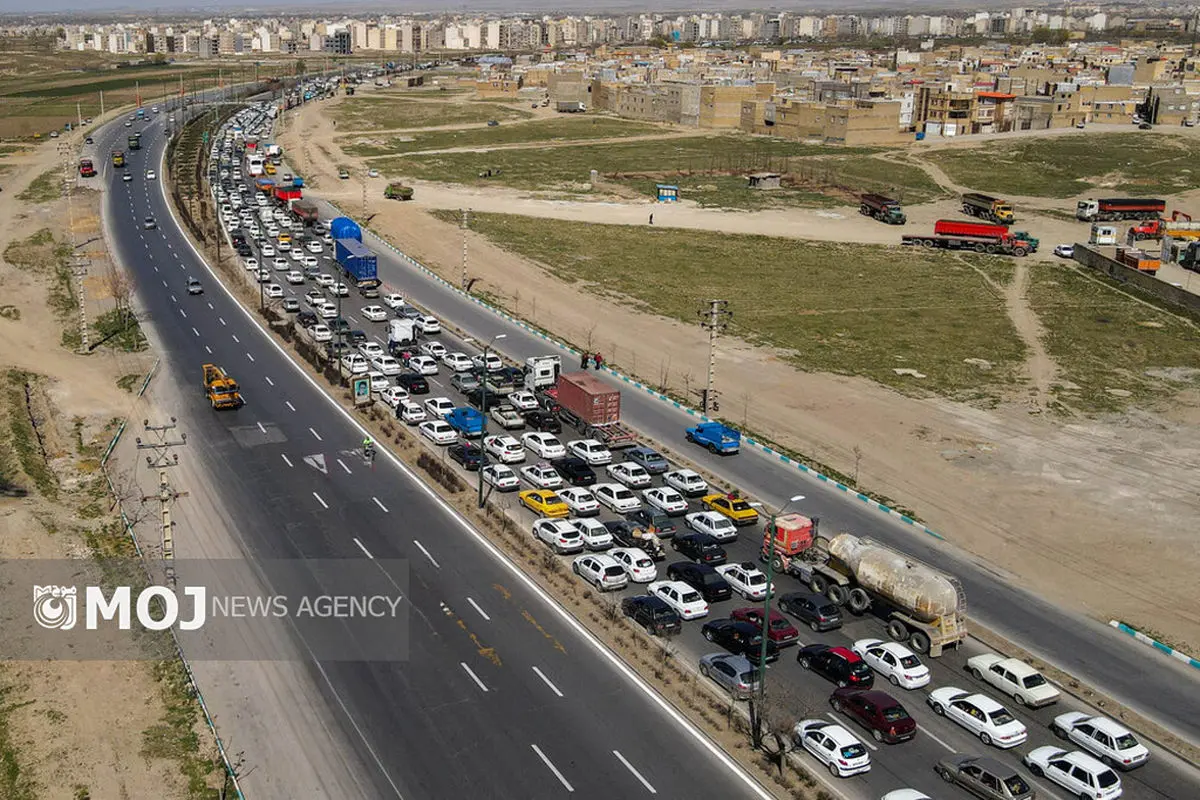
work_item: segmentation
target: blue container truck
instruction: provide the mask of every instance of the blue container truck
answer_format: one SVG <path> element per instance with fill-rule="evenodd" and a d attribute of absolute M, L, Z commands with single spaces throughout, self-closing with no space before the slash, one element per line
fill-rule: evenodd
<path fill-rule="evenodd" d="M 359 241 L 351 238 L 337 238 L 335 242 L 335 258 L 344 273 L 356 286 L 364 297 L 377 297 L 380 284 L 377 274 L 377 255 Z"/>
<path fill-rule="evenodd" d="M 337 217 L 330 222 L 330 233 L 333 239 L 337 240 L 344 239 L 352 239 L 362 243 L 362 235 L 361 228 L 351 219 L 347 217 Z"/>

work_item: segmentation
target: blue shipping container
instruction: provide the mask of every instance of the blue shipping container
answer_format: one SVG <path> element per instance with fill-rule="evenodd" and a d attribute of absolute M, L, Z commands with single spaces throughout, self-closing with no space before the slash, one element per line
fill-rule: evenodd
<path fill-rule="evenodd" d="M 347 217 L 338 217 L 331 221 L 330 226 L 330 233 L 333 239 L 351 239 L 362 242 L 362 235 L 361 230 L 357 224 L 351 219 Z"/>
<path fill-rule="evenodd" d="M 357 285 L 367 281 L 377 281 L 377 256 L 360 242 L 354 239 L 346 239 L 340 238 L 335 241 L 335 255 L 337 261 L 344 271 Z"/>

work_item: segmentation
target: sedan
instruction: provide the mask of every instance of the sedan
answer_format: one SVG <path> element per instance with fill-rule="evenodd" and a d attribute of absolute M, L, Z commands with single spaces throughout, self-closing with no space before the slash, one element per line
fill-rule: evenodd
<path fill-rule="evenodd" d="M 593 485 L 592 491 L 598 501 L 614 512 L 624 514 L 638 509 L 642 506 L 636 496 L 627 488 L 619 484 L 604 483 Z"/>
<path fill-rule="evenodd" d="M 566 448 L 556 437 L 548 433 L 536 432 L 529 432 L 522 435 L 521 440 L 524 446 L 542 458 L 549 459 L 563 458 L 566 454 Z"/>
<path fill-rule="evenodd" d="M 384 348 L 376 342 L 365 342 L 359 346 L 359 352 L 365 357 L 369 359 L 373 359 L 385 354 Z"/>
<path fill-rule="evenodd" d="M 733 494 L 711 494 L 704 496 L 701 500 L 702 505 L 731 519 L 735 525 L 742 526 L 758 523 L 759 513 L 745 499 Z"/>
<path fill-rule="evenodd" d="M 642 490 L 642 496 L 646 504 L 651 508 L 656 509 L 671 516 L 675 516 L 686 512 L 688 505 L 687 501 L 675 489 L 668 487 L 654 487 Z"/>
<path fill-rule="evenodd" d="M 934 770 L 948 783 L 956 784 L 971 794 L 989 800 L 1034 800 L 1036 793 L 1015 768 L 990 758 L 966 755 L 952 755 L 939 761 Z"/>
<path fill-rule="evenodd" d="M 469 371 L 473 366 L 470 358 L 461 352 L 448 352 L 442 358 L 442 362 L 453 371 L 458 372 L 462 372 Z"/>
<path fill-rule="evenodd" d="M 730 619 L 719 619 L 706 622 L 702 629 L 702 634 L 706 640 L 723 647 L 733 653 L 745 656 L 752 664 L 760 665 L 764 643 L 759 628 L 746 622 Z M 778 647 L 768 639 L 766 643 L 766 664 L 778 660 Z"/>
<path fill-rule="evenodd" d="M 482 478 L 484 482 L 494 487 L 497 491 L 507 492 L 519 489 L 519 479 L 516 473 L 506 465 L 498 464 L 489 464 L 482 470 Z"/>
<path fill-rule="evenodd" d="M 350 353 L 342 356 L 340 365 L 343 370 L 352 374 L 363 374 L 369 371 L 369 364 L 365 358 L 360 354 L 356 353 Z"/>
<path fill-rule="evenodd" d="M 381 301 L 384 305 L 395 310 L 401 307 L 405 304 L 404 298 L 400 294 L 390 293 L 382 296 Z"/>
<path fill-rule="evenodd" d="M 623 599 L 621 606 L 623 615 L 642 627 L 651 635 L 668 636 L 679 634 L 682 629 L 681 619 L 673 609 L 659 598 L 649 595 L 637 595 Z M 705 669 L 702 660 L 701 670 Z"/>
<path fill-rule="evenodd" d="M 554 549 L 559 554 L 577 553 L 584 549 L 583 538 L 570 522 L 560 519 L 542 519 L 534 523 L 533 530 L 535 537 Z"/>
<path fill-rule="evenodd" d="M 706 511 L 688 514 L 684 518 L 686 527 L 698 533 L 706 534 L 721 542 L 727 542 L 736 540 L 739 532 L 733 522 L 726 517 L 714 511 Z"/>
<path fill-rule="evenodd" d="M 156 222 L 153 217 L 145 217 L 143 223 L 143 228 L 147 230 L 152 230 L 157 228 Z"/>
<path fill-rule="evenodd" d="M 399 361 L 390 355 L 383 354 L 374 357 L 371 362 L 374 368 L 386 375 L 391 376 L 399 375 L 403 369 Z"/>
<path fill-rule="evenodd" d="M 568 443 L 567 448 L 574 455 L 582 459 L 592 466 L 605 465 L 612 462 L 612 453 L 600 442 L 594 439 L 584 439 L 582 440 L 574 440 Z"/>
<path fill-rule="evenodd" d="M 407 391 L 400 387 L 388 385 L 380 391 L 380 399 L 393 409 L 398 409 L 401 402 L 409 398 Z M 380 373 L 380 377 L 385 381 L 388 380 Z M 425 410 L 421 409 L 423 414 Z"/>
<path fill-rule="evenodd" d="M 921 662 L 918 656 L 900 642 L 887 642 L 877 639 L 863 639 L 855 642 L 851 650 L 857 654 L 874 670 L 885 677 L 895 686 L 907 689 L 919 688 L 929 684 L 931 677 L 930 669 Z"/>
<path fill-rule="evenodd" d="M 710 566 L 683 561 L 671 564 L 667 569 L 667 579 L 684 582 L 700 592 L 703 598 L 710 603 L 728 600 L 732 595 L 731 587 L 725 579 Z"/>
<path fill-rule="evenodd" d="M 323 249 L 321 243 L 312 239 L 311 241 L 307 242 L 305 246 L 310 253 L 321 255 Z"/>
<path fill-rule="evenodd" d="M 572 571 L 591 584 L 601 592 L 621 589 L 628 585 L 628 578 L 623 568 L 612 558 L 603 554 L 589 554 L 577 558 L 572 564 Z"/>
<path fill-rule="evenodd" d="M 799 640 L 799 632 L 785 616 L 772 608 L 770 614 L 770 620 L 767 632 L 768 638 L 780 647 L 792 644 Z M 730 613 L 730 618 L 747 622 L 761 630 L 763 616 L 761 607 L 752 606 L 736 609 Z"/>
<path fill-rule="evenodd" d="M 292 270 L 287 273 L 285 277 L 288 283 L 292 285 L 299 285 L 305 283 L 305 278 L 302 272 L 296 270 Z"/>
<path fill-rule="evenodd" d="M 1037 708 L 1052 704 L 1059 699 L 1059 691 L 1052 685 L 1033 667 L 1015 658 L 1008 658 L 995 654 L 981 654 L 968 659 L 966 667 L 977 679 L 985 681 L 1016 700 L 1018 704 L 1028 707 Z"/>
<path fill-rule="evenodd" d="M 588 489 L 580 487 L 571 487 L 559 490 L 560 497 L 573 512 L 580 516 L 593 516 L 600 513 L 600 504 Z"/>
<path fill-rule="evenodd" d="M 396 377 L 395 382 L 396 384 L 405 388 L 413 395 L 429 393 L 429 385 L 425 378 L 418 374 L 411 372 L 406 372 Z M 409 366 L 412 366 L 410 358 Z"/>
<path fill-rule="evenodd" d="M 869 752 L 859 739 L 844 727 L 836 723 L 822 720 L 812 719 L 798 722 L 793 731 L 793 742 L 808 751 L 827 767 L 834 777 L 846 777 L 867 772 L 871 766 Z"/>
<path fill-rule="evenodd" d="M 625 514 L 626 519 L 638 527 L 663 539 L 669 539 L 676 535 L 678 530 L 672 518 L 660 511 L 653 509 L 642 508 Z"/>
<path fill-rule="evenodd" d="M 1058 244 L 1053 251 L 1053 255 L 1058 257 L 1070 259 L 1073 258 L 1074 250 L 1073 244 Z"/>
<path fill-rule="evenodd" d="M 317 275 L 314 280 L 317 284 L 319 286 L 326 288 L 333 286 L 335 282 L 333 278 L 326 274 Z"/>
<path fill-rule="evenodd" d="M 432 316 L 427 315 L 423 315 L 414 319 L 417 328 L 423 335 L 432 335 L 441 333 L 442 329 L 439 320 Z"/>
<path fill-rule="evenodd" d="M 1114 771 L 1093 757 L 1079 751 L 1069 752 L 1053 746 L 1037 747 L 1025 756 L 1023 762 L 1035 776 L 1045 777 L 1065 788 L 1074 796 L 1099 800 L 1114 800 L 1122 795 L 1121 781 Z"/>
<path fill-rule="evenodd" d="M 260 253 L 263 258 L 272 258 L 276 256 L 276 250 L 271 244 L 263 244 L 260 249 Z"/>
<path fill-rule="evenodd" d="M 665 458 L 655 450 L 645 447 L 635 447 L 626 451 L 625 459 L 638 465 L 651 475 L 657 475 L 665 473 L 669 470 L 669 464 Z"/>
<path fill-rule="evenodd" d="M 699 670 L 702 675 L 712 680 L 728 692 L 735 699 L 749 699 L 759 690 L 759 672 L 744 656 L 724 653 L 715 653 L 702 656 L 699 661 Z"/>
<path fill-rule="evenodd" d="M 272 299 L 280 299 L 284 297 L 284 291 L 283 287 L 277 284 L 271 283 L 264 288 L 265 297 Z"/>
<path fill-rule="evenodd" d="M 1145 764 L 1150 754 L 1148 749 L 1124 726 L 1114 720 L 1077 711 L 1056 716 L 1050 728 L 1056 736 L 1069 740 L 1085 749 L 1108 765 L 1124 770 L 1130 770 Z"/>
<path fill-rule="evenodd" d="M 330 291 L 333 295 L 343 297 L 349 297 L 349 288 L 347 284 L 343 282 L 338 282 L 330 287 Z"/>
<path fill-rule="evenodd" d="M 361 308 L 360 312 L 365 319 L 375 322 L 380 322 L 388 319 L 388 313 L 382 306 L 376 305 L 371 305 Z"/>
<path fill-rule="evenodd" d="M 287 272 L 291 270 L 291 264 L 286 258 L 280 257 L 275 257 L 271 262 L 273 267 L 276 271 Z"/>
<path fill-rule="evenodd" d="M 561 477 L 548 463 L 539 463 L 523 467 L 520 471 L 521 477 L 534 486 L 544 489 L 559 489 L 563 484 Z M 564 504 L 564 509 L 569 511 Z"/>
<path fill-rule="evenodd" d="M 481 452 L 478 447 L 468 442 L 466 443 L 457 443 L 449 446 L 447 452 L 451 460 L 458 462 L 468 471 L 474 471 L 480 468 L 482 457 Z"/>
<path fill-rule="evenodd" d="M 156 180 L 156 172 L 153 170 L 147 170 L 145 173 L 146 180 Z"/>
<path fill-rule="evenodd" d="M 640 548 L 623 548 L 612 548 L 608 554 L 616 560 L 625 570 L 632 582 L 639 583 L 649 583 L 657 580 L 657 569 L 652 559 Z"/>
<path fill-rule="evenodd" d="M 635 463 L 627 462 L 623 462 L 615 464 L 610 464 L 605 468 L 611 478 L 630 488 L 642 488 L 650 485 L 652 479 L 650 474 L 642 467 Z M 570 448 L 577 443 L 573 442 L 568 447 Z M 608 456 L 611 460 L 611 452 Z"/>
<path fill-rule="evenodd" d="M 700 497 L 708 493 L 709 487 L 702 477 L 691 469 L 680 469 L 664 473 L 663 480 L 666 485 L 677 490 L 686 497 Z"/>
<path fill-rule="evenodd" d="M 973 694 L 953 686 L 937 688 L 929 694 L 928 702 L 935 713 L 948 718 L 979 737 L 983 744 L 1004 749 L 1012 748 L 1025 742 L 1028 734 L 1025 725 L 1017 719 L 1000 704 L 991 698 L 979 693 Z"/>
<path fill-rule="evenodd" d="M 412 356 L 408 361 L 408 365 L 410 369 L 423 376 L 430 376 L 437 375 L 439 371 L 438 362 L 434 359 L 428 356 Z"/>
<path fill-rule="evenodd" d="M 727 553 L 716 540 L 705 534 L 693 534 L 678 535 L 672 538 L 671 545 L 673 549 L 686 557 L 698 562 L 714 566 L 724 564 L 727 560 Z"/>
<path fill-rule="evenodd" d="M 730 584 L 733 590 L 741 595 L 748 601 L 765 599 L 768 593 L 766 575 L 751 562 L 741 562 L 717 567 L 716 569 Z M 774 593 L 773 585 L 770 593 Z"/>
<path fill-rule="evenodd" d="M 834 647 L 821 643 L 813 643 L 800 648 L 797 654 L 797 661 L 804 670 L 811 670 L 842 687 L 872 688 L 874 679 L 872 672 L 862 659 L 851 651 L 843 647 Z"/>
<path fill-rule="evenodd" d="M 442 343 L 435 341 L 428 341 L 421 344 L 418 349 L 421 354 L 437 359 L 443 358 L 447 354 L 447 349 Z"/>
<path fill-rule="evenodd" d="M 555 468 L 566 481 L 575 486 L 593 486 L 596 482 L 596 474 L 583 460 L 573 456 L 569 456 L 552 462 Z"/>
<path fill-rule="evenodd" d="M 501 463 L 508 464 L 524 462 L 526 457 L 524 449 L 518 441 L 511 436 L 503 435 L 492 435 L 485 438 L 483 442 L 484 449 L 490 454 L 496 457 Z"/>
<path fill-rule="evenodd" d="M 917 731 L 917 724 L 901 703 L 883 691 L 854 688 L 837 688 L 829 700 L 834 711 L 846 714 L 868 730 L 876 741 L 896 744 L 914 738 Z"/>
<path fill-rule="evenodd" d="M 477 368 L 491 372 L 496 372 L 504 369 L 504 364 L 501 358 L 493 352 L 488 352 L 485 357 L 482 353 L 471 358 L 472 365 Z"/>
<path fill-rule="evenodd" d="M 561 518 L 569 516 L 569 509 L 562 501 L 555 492 L 547 489 L 522 490 L 518 495 L 518 503 L 540 516 L 551 518 Z"/>
<path fill-rule="evenodd" d="M 434 443 L 440 445 L 446 445 L 453 444 L 457 439 L 457 434 L 453 428 L 443 420 L 438 419 L 424 422 L 419 425 L 419 430 L 421 434 Z"/>
<path fill-rule="evenodd" d="M 425 400 L 425 406 L 428 413 L 435 419 L 441 419 L 455 409 L 454 403 L 445 397 L 433 397 Z"/>
<path fill-rule="evenodd" d="M 531 411 L 536 410 L 540 407 L 536 396 L 531 392 L 522 390 L 509 394 L 507 400 L 513 407 L 520 411 Z"/>
<path fill-rule="evenodd" d="M 599 551 L 609 550 L 614 544 L 613 536 L 605 525 L 594 518 L 578 516 L 570 519 L 584 538 L 585 544 L 588 550 Z"/>
<path fill-rule="evenodd" d="M 669 605 L 685 620 L 699 619 L 708 615 L 709 611 L 708 605 L 697 591 L 688 585 L 678 581 L 657 581 L 649 584 L 647 588 L 649 593 L 660 598 Z"/>

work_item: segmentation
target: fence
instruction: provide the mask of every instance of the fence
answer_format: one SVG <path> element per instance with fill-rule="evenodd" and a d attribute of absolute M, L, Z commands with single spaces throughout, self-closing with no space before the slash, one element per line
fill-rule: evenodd
<path fill-rule="evenodd" d="M 1121 263 L 1114 258 L 1104 254 L 1094 247 L 1076 244 L 1074 248 L 1074 260 L 1123 284 L 1129 284 L 1144 292 L 1195 314 L 1200 314 L 1200 296 L 1187 291 L 1183 288 L 1166 282 L 1149 273 L 1144 273 Z"/>

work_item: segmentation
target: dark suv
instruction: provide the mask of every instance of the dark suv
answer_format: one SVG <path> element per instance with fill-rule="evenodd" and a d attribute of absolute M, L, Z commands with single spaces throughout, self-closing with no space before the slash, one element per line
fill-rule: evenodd
<path fill-rule="evenodd" d="M 557 434 L 562 432 L 562 425 L 560 419 L 552 412 L 541 410 L 532 410 L 524 413 L 524 417 L 527 427 L 531 430 Z"/>
<path fill-rule="evenodd" d="M 714 538 L 708 534 L 692 533 L 673 537 L 671 543 L 672 547 L 681 554 L 696 561 L 712 566 L 726 564 L 727 558 L 726 552 Z"/>
<path fill-rule="evenodd" d="M 797 654 L 797 661 L 802 668 L 816 672 L 841 687 L 851 687 L 867 689 L 873 687 L 873 673 L 865 662 L 856 654 L 844 647 L 832 647 L 826 644 L 814 643 L 801 648 Z"/>
<path fill-rule="evenodd" d="M 718 645 L 733 653 L 743 656 L 754 665 L 759 665 L 762 654 L 763 641 L 760 629 L 748 623 L 729 619 L 719 619 L 706 622 L 701 630 L 705 639 Z M 768 638 L 766 652 L 766 664 L 777 660 L 779 655 L 778 646 Z"/>
<path fill-rule="evenodd" d="M 682 629 L 681 619 L 675 610 L 660 598 L 649 595 L 641 595 L 625 598 L 622 602 L 622 611 L 624 615 L 643 627 L 652 635 L 668 636 L 680 633 Z"/>
<path fill-rule="evenodd" d="M 430 390 L 428 383 L 424 376 L 415 373 L 407 372 L 396 376 L 394 380 L 395 384 L 406 390 L 412 395 L 423 394 L 428 394 Z"/>
<path fill-rule="evenodd" d="M 778 608 L 808 624 L 812 630 L 817 632 L 839 629 L 843 623 L 840 609 L 823 595 L 799 592 L 782 595 L 778 601 Z"/>
<path fill-rule="evenodd" d="M 654 509 L 642 508 L 626 514 L 626 519 L 642 527 L 653 530 L 656 535 L 664 539 L 674 537 L 678 531 L 676 521 L 665 513 Z"/>
<path fill-rule="evenodd" d="M 574 486 L 590 486 L 596 483 L 596 474 L 583 459 L 573 456 L 569 456 L 550 462 L 556 471 L 569 483 Z"/>
<path fill-rule="evenodd" d="M 712 603 L 730 599 L 732 595 L 732 588 L 726 580 L 710 566 L 682 561 L 673 563 L 668 567 L 667 572 L 668 579 L 681 581 L 688 584 L 701 593 L 706 602 Z"/>

